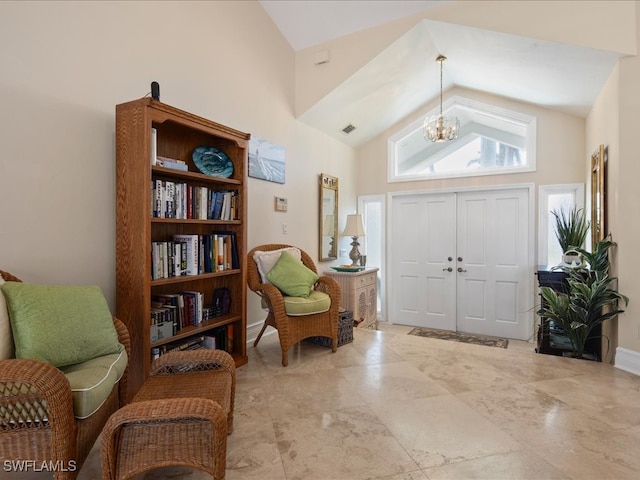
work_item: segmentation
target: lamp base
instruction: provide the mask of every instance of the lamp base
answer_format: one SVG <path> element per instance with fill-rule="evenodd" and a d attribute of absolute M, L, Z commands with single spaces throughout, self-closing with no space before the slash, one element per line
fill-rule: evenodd
<path fill-rule="evenodd" d="M 352 261 L 352 266 L 358 266 L 358 263 L 361 255 L 358 248 L 359 244 L 357 236 L 353 236 L 352 239 L 353 241 L 351 242 L 352 248 L 349 254 L 349 257 Z"/>

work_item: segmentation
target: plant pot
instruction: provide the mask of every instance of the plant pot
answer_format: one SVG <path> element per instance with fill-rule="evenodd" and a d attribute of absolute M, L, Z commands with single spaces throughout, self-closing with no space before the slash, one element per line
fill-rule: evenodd
<path fill-rule="evenodd" d="M 569 250 L 564 253 L 562 259 L 564 265 L 573 268 L 577 268 L 581 266 L 582 262 L 582 258 L 579 253 L 574 250 Z"/>

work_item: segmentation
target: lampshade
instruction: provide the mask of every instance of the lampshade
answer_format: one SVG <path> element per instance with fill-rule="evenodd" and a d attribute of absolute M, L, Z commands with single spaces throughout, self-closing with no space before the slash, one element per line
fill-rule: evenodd
<path fill-rule="evenodd" d="M 334 215 L 326 215 L 324 220 L 323 227 L 323 235 L 326 236 L 333 236 L 334 234 Z"/>
<path fill-rule="evenodd" d="M 362 219 L 362 215 L 358 214 L 347 215 L 347 220 L 345 228 L 343 232 L 343 236 L 359 237 L 365 235 L 365 232 Z"/>

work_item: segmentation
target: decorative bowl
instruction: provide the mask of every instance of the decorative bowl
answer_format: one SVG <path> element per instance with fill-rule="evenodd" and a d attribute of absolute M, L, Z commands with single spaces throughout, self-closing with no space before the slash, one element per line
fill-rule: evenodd
<path fill-rule="evenodd" d="M 339 272 L 358 272 L 362 271 L 366 268 L 362 266 L 343 265 L 339 265 L 341 266 L 336 266 L 330 267 L 333 269 Z"/>
<path fill-rule="evenodd" d="M 227 178 L 232 176 L 234 169 L 232 161 L 224 152 L 214 147 L 208 146 L 201 146 L 194 149 L 192 156 L 195 165 L 203 174 Z"/>

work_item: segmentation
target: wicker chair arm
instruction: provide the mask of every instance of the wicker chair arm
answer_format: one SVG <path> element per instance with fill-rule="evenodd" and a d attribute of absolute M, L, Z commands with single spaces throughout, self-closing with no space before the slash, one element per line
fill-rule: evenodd
<path fill-rule="evenodd" d="M 232 356 L 227 352 L 223 350 L 219 350 L 197 349 L 199 350 L 179 351 L 172 351 L 162 355 L 153 361 L 150 370 L 150 375 L 167 374 L 171 374 L 185 372 L 218 370 L 228 372 L 231 377 L 235 378 L 235 363 Z"/>
<path fill-rule="evenodd" d="M 124 323 L 115 317 L 112 318 L 118 335 L 119 341 L 125 348 L 126 353 L 129 360 L 131 359 L 131 346 L 130 335 L 128 330 Z M 125 406 L 128 402 L 128 383 L 129 361 L 120 380 L 118 389 L 119 401 L 120 406 Z"/>
<path fill-rule="evenodd" d="M 0 277 L 6 281 L 21 282 L 21 280 L 17 277 L 8 272 L 1 270 L 0 271 Z"/>
<path fill-rule="evenodd" d="M 334 300 L 340 305 L 341 294 L 341 290 L 339 282 L 334 278 L 327 276 L 320 276 L 316 284 L 316 290 L 318 290 L 328 294 L 331 298 L 333 303 Z"/>
<path fill-rule="evenodd" d="M 0 410 L 3 414 L 0 418 L 0 430 L 29 429 L 39 429 L 51 427 L 52 431 L 51 435 L 53 444 L 69 444 L 70 452 L 75 452 L 76 426 L 74 417 L 72 393 L 68 381 L 61 371 L 47 363 L 30 359 L 8 359 L 0 361 Z"/>
<path fill-rule="evenodd" d="M 285 310 L 284 297 L 282 293 L 278 288 L 271 284 L 260 284 L 260 289 L 256 292 L 266 301 L 269 308 L 276 316 L 285 315 Z"/>

